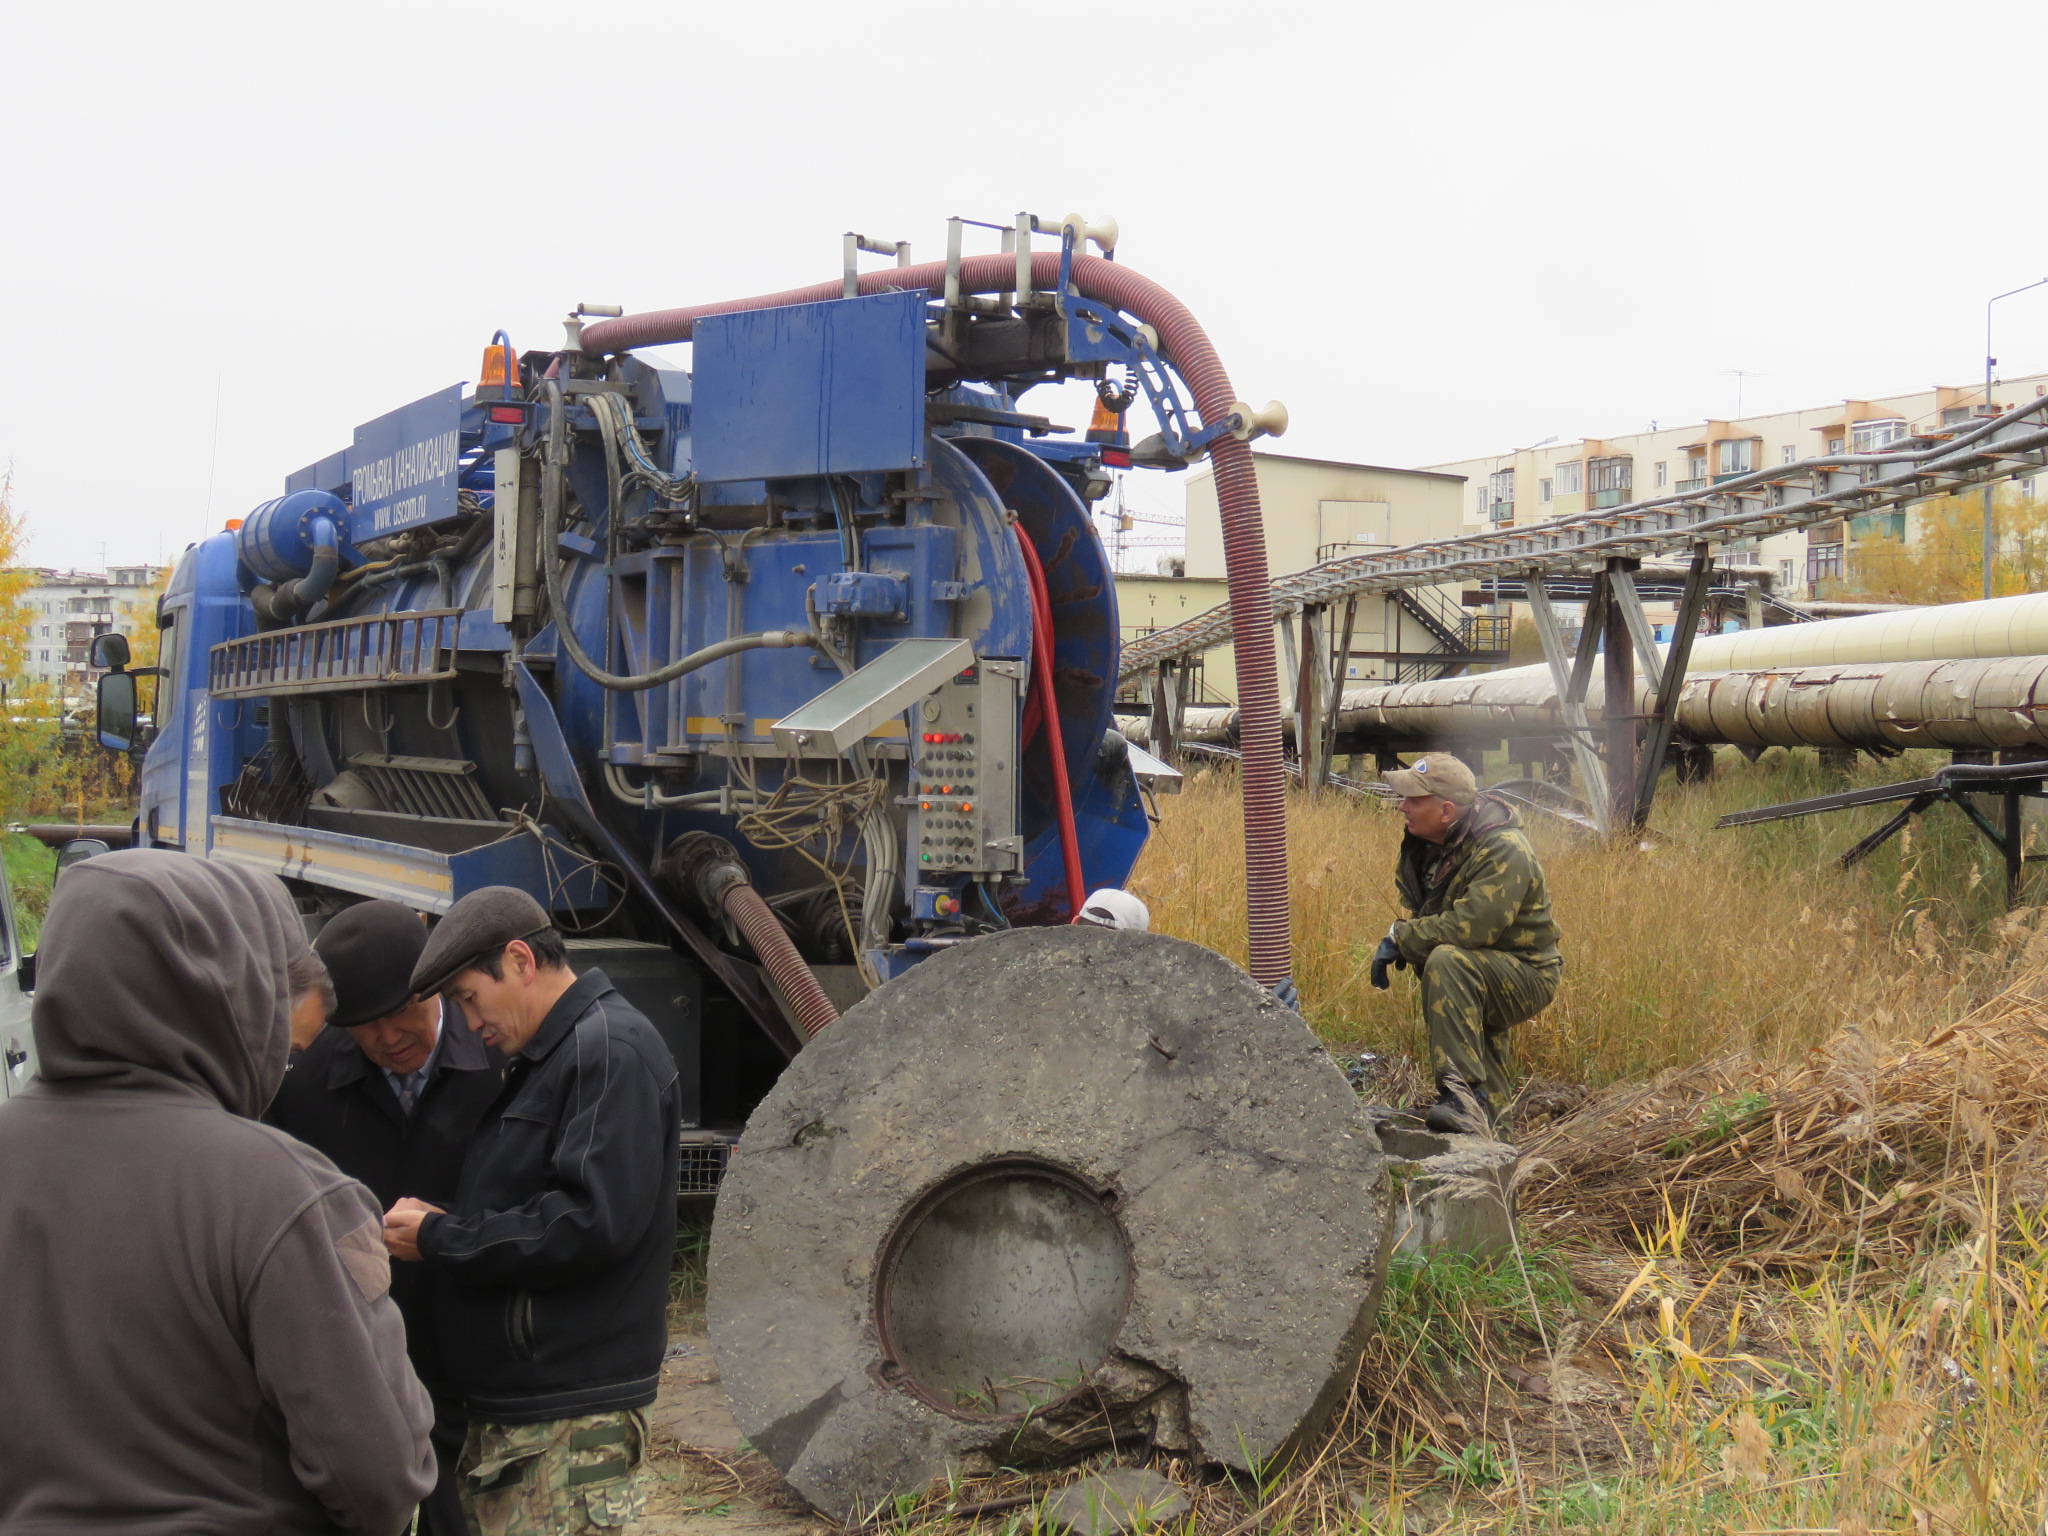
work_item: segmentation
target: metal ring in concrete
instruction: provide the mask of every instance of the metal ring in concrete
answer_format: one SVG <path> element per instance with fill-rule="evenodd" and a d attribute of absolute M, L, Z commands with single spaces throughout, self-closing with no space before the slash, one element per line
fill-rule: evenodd
<path fill-rule="evenodd" d="M 722 1189 L 710 1260 L 711 1339 L 741 1429 L 820 1510 L 852 1522 L 937 1475 L 1062 1459 L 1104 1446 L 1161 1447 L 1203 1461 L 1246 1468 L 1288 1453 L 1348 1388 L 1383 1271 L 1389 1207 L 1383 1154 L 1346 1083 L 1303 1022 L 1215 953 L 1158 935 L 1067 927 L 1011 931 L 958 945 L 872 995 L 805 1047 L 752 1117 Z"/>

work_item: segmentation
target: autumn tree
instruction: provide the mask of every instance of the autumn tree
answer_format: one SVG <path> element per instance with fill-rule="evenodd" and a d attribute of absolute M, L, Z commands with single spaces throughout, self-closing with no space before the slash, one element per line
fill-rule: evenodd
<path fill-rule="evenodd" d="M 16 500 L 11 471 L 0 476 L 0 677 L 5 679 L 5 709 L 0 711 L 0 817 L 66 818 L 77 822 L 129 819 L 134 787 L 133 767 L 125 758 L 99 750 L 92 732 L 92 707 L 66 698 L 61 684 L 26 677 L 33 612 L 28 598 L 36 576 L 25 564 L 29 519 Z M 151 618 L 138 629 L 148 653 L 138 664 L 154 662 L 155 630 L 151 595 Z"/>
<path fill-rule="evenodd" d="M 1846 554 L 1846 570 L 1836 595 L 1845 600 L 1938 605 L 1983 597 L 1983 493 L 1973 490 L 1920 503 L 1912 510 L 1911 538 L 1853 537 Z M 1993 595 L 2004 596 L 2048 590 L 2048 498 L 2033 497 L 2030 484 L 2004 484 L 1994 493 Z"/>

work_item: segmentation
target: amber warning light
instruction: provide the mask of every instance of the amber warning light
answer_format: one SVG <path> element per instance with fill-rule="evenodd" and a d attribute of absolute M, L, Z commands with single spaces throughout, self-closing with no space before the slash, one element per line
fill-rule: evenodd
<path fill-rule="evenodd" d="M 519 360 L 506 332 L 499 330 L 485 349 L 479 371 L 476 395 L 478 403 L 488 405 L 488 418 L 492 423 L 516 425 L 524 421 L 524 409 L 519 400 L 521 381 Z"/>
<path fill-rule="evenodd" d="M 517 358 L 509 341 L 494 338 L 493 342 L 485 349 L 478 379 L 479 387 L 513 389 L 519 385 L 519 370 Z M 505 333 L 499 332 L 497 338 L 502 338 Z"/>

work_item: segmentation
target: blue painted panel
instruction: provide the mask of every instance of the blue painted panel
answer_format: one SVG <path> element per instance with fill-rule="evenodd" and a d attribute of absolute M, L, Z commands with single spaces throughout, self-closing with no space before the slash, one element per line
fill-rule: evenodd
<path fill-rule="evenodd" d="M 917 469 L 924 465 L 925 294 L 906 292 L 706 317 L 695 328 L 692 415 L 694 466 L 698 479 L 710 482 Z"/>
<path fill-rule="evenodd" d="M 405 529 L 445 520 L 457 516 L 462 398 L 459 384 L 432 394 L 358 427 L 349 459 L 353 492 L 349 534 L 355 545 Z"/>
<path fill-rule="evenodd" d="M 253 630 L 253 614 L 240 589 L 234 535 L 223 531 L 192 547 L 179 562 L 164 599 L 178 632 L 172 646 L 177 677 L 159 680 L 156 715 L 158 735 L 145 757 L 139 790 L 146 830 L 154 813 L 157 841 L 199 852 L 205 848 L 204 818 L 219 812 L 219 789 L 236 781 L 244 761 L 262 747 L 265 734 L 248 702 L 212 702 L 206 692 L 211 647 L 223 641 L 239 638 Z"/>
<path fill-rule="evenodd" d="M 340 495 L 349 485 L 348 450 L 340 450 L 335 453 L 290 475 L 286 483 L 286 495 L 303 490 L 321 490 Z"/>

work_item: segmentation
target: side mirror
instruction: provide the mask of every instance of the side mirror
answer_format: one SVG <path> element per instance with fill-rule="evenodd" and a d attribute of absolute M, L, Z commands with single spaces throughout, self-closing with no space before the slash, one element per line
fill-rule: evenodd
<path fill-rule="evenodd" d="M 109 632 L 94 637 L 91 643 L 90 654 L 92 664 L 95 668 L 120 671 L 130 664 L 131 652 L 127 638 L 118 632 Z"/>
<path fill-rule="evenodd" d="M 134 751 L 138 737 L 138 704 L 136 682 L 133 674 L 122 671 L 105 673 L 97 683 L 97 735 L 99 744 L 103 749 L 116 752 Z"/>
<path fill-rule="evenodd" d="M 111 852 L 111 846 L 106 841 L 96 838 L 75 838 L 65 843 L 58 852 L 53 880 L 53 887 L 67 869 L 92 857 Z"/>

